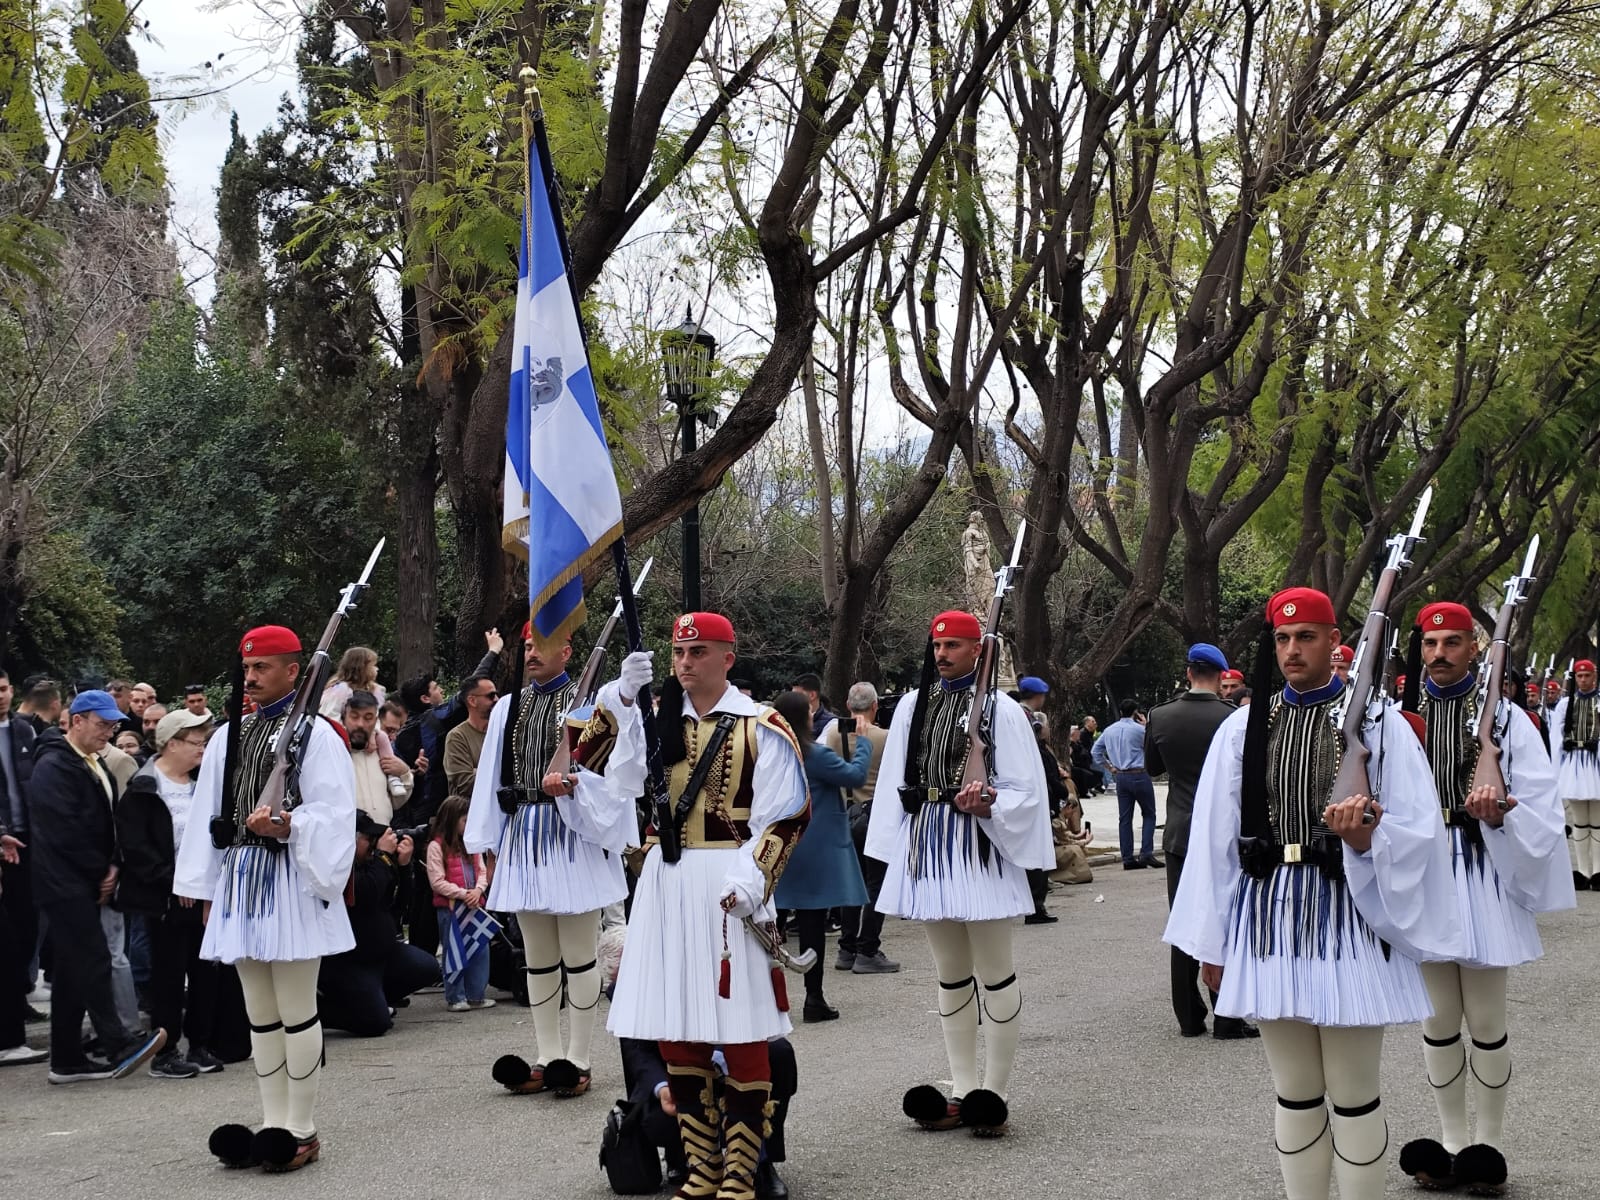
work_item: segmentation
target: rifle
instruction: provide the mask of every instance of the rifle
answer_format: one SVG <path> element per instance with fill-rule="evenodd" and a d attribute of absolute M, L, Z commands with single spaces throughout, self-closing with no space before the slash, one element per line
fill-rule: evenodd
<path fill-rule="evenodd" d="M 620 596 L 601 631 L 589 655 L 572 696 L 572 701 L 568 710 L 562 714 L 559 724 L 561 734 L 554 754 L 546 772 L 565 776 L 570 768 L 571 750 L 565 729 L 566 717 L 574 710 L 592 704 L 599 689 L 599 675 L 605 659 L 607 645 L 623 612 L 623 604 Z M 647 559 L 633 584 L 633 596 L 638 597 L 653 566 L 653 557 Z"/>
<path fill-rule="evenodd" d="M 1507 809 L 1507 787 L 1502 767 L 1501 739 L 1496 733 L 1496 719 L 1502 704 L 1501 692 L 1508 653 L 1508 638 L 1514 610 L 1525 601 L 1540 543 L 1539 537 L 1535 534 L 1528 549 L 1520 572 L 1507 581 L 1505 601 L 1497 615 L 1493 636 L 1486 655 L 1478 696 L 1479 707 L 1476 734 L 1479 751 L 1470 786 L 1472 790 L 1487 786 L 1496 789 L 1499 809 Z"/>
<path fill-rule="evenodd" d="M 381 539 L 374 548 L 359 578 L 347 584 L 316 648 L 302 675 L 289 711 L 288 721 L 276 744 L 273 767 L 259 801 L 268 805 L 275 820 L 279 817 L 287 797 L 297 789 L 301 761 L 317 716 L 317 705 L 331 669 L 329 650 L 345 616 L 353 610 L 368 586 L 371 574 L 387 539 Z"/>
<path fill-rule="evenodd" d="M 967 723 L 968 748 L 962 781 L 963 786 L 975 783 L 987 785 L 991 774 L 993 749 L 990 737 L 995 703 L 994 686 L 999 654 L 999 625 L 1005 596 L 1019 571 L 1026 521 L 1022 519 L 1018 526 L 1009 564 L 995 572 L 996 586 L 987 615 L 981 644 L 973 695 Z"/>
<path fill-rule="evenodd" d="M 1374 704 L 1382 706 L 1384 699 L 1379 690 L 1377 649 L 1384 645 L 1387 610 L 1400 575 L 1411 563 L 1411 553 L 1422 540 L 1421 531 L 1432 497 L 1431 485 L 1420 496 L 1409 532 L 1390 537 L 1387 544 L 1388 556 L 1375 588 L 1371 607 L 1365 622 L 1352 667 L 1340 730 L 1343 746 L 1339 770 L 1333 788 L 1333 800 L 1337 803 L 1356 795 L 1373 796 L 1369 772 L 1371 754 L 1360 735 Z M 1369 823 L 1376 818 L 1368 811 Z"/>

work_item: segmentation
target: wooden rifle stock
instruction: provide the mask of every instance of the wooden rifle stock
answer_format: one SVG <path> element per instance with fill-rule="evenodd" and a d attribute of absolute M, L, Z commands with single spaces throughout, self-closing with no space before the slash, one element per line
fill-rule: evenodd
<path fill-rule="evenodd" d="M 1480 691 L 1476 734 L 1479 751 L 1469 788 L 1492 787 L 1503 810 L 1508 791 L 1503 768 L 1501 747 L 1495 736 L 1495 720 L 1501 704 L 1504 678 L 1509 650 L 1508 641 L 1513 615 L 1533 580 L 1532 572 L 1541 540 L 1535 535 L 1527 552 L 1522 570 L 1507 583 L 1505 600 L 1497 616 L 1491 642 L 1485 660 Z"/>
<path fill-rule="evenodd" d="M 1018 569 L 1027 523 L 1019 520 L 1009 564 L 996 572 L 996 587 L 987 613 L 977 666 L 973 695 L 967 722 L 967 753 L 962 776 L 963 787 L 976 783 L 985 786 L 989 783 L 992 748 L 988 726 L 993 714 L 994 700 L 992 693 L 998 657 L 999 627 L 1005 595 L 1010 589 Z"/>

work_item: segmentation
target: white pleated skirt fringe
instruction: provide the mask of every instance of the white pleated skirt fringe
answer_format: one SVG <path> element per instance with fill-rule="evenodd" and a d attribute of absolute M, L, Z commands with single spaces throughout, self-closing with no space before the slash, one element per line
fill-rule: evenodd
<path fill-rule="evenodd" d="M 881 914 L 922 921 L 950 920 L 967 922 L 1005 919 L 1034 912 L 1034 904 L 1024 869 L 1004 858 L 998 846 L 983 837 L 978 819 L 947 804 L 925 804 L 914 819 L 901 821 L 894 852 L 888 863 L 876 907 Z"/>
<path fill-rule="evenodd" d="M 1451 839 L 1452 867 L 1458 906 L 1468 948 L 1468 955 L 1459 961 L 1474 967 L 1513 967 L 1537 960 L 1543 953 L 1535 915 L 1506 894 L 1490 856 L 1483 847 L 1471 845 L 1459 827 L 1451 826 L 1448 831 Z"/>
<path fill-rule="evenodd" d="M 245 845 L 232 848 L 225 854 L 201 948 L 201 957 L 230 964 L 243 959 L 272 962 L 316 959 L 352 950 L 355 944 L 344 900 L 328 903 L 320 898 L 302 881 L 290 850 L 274 851 L 265 847 Z"/>
<path fill-rule="evenodd" d="M 1600 800 L 1600 756 L 1586 751 L 1574 751 L 1563 756 L 1558 776 L 1557 792 L 1565 800 Z"/>
<path fill-rule="evenodd" d="M 504 826 L 497 852 L 487 905 L 494 912 L 534 912 L 555 915 L 571 915 L 592 912 L 625 899 L 627 891 L 622 858 L 579 836 L 563 821 L 555 804 L 520 805 Z"/>
<path fill-rule="evenodd" d="M 730 998 L 724 999 L 717 994 L 725 923 L 719 900 L 733 857 L 750 851 L 731 848 L 684 850 L 678 863 L 665 864 L 657 847 L 650 850 L 637 885 L 607 1025 L 617 1037 L 719 1044 L 751 1043 L 789 1034 L 793 1025 L 776 1003 L 768 958 L 739 918 L 726 917 L 731 974 Z M 800 995 L 799 976 L 785 980 L 791 993 Z"/>
<path fill-rule="evenodd" d="M 1266 882 L 1242 874 L 1229 919 L 1229 936 L 1222 987 L 1216 1006 L 1217 1015 L 1254 1020 L 1298 1020 L 1321 1026 L 1381 1026 L 1419 1021 L 1433 1013 L 1417 964 L 1392 947 L 1386 959 L 1383 945 L 1361 918 L 1344 886 L 1328 882 L 1315 865 L 1280 865 Z M 1255 907 L 1262 888 L 1273 891 L 1264 926 Z M 1306 908 L 1297 900 L 1308 903 L 1325 916 L 1310 932 L 1304 923 Z"/>

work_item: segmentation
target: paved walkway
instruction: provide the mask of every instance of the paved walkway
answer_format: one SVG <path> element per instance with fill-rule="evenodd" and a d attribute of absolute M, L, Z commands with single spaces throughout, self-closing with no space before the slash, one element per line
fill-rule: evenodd
<path fill-rule="evenodd" d="M 1162 873 L 1111 868 L 1088 884 L 1051 893 L 1060 924 L 1016 929 L 1017 960 L 1026 998 L 1022 1044 L 1012 1088 L 1013 1136 L 994 1142 L 917 1132 L 898 1113 L 907 1086 L 946 1075 L 928 956 L 917 928 L 891 922 L 885 948 L 907 966 L 899 976 L 863 977 L 829 971 L 828 992 L 844 1019 L 795 1031 L 802 1088 L 792 1110 L 786 1175 L 798 1200 L 1042 1197 L 1078 1200 L 1281 1196 L 1271 1141 L 1271 1094 L 1260 1043 L 1180 1039 L 1168 1005 L 1166 949 L 1157 942 L 1167 912 Z M 9 1196 L 135 1200 L 310 1196 L 355 1200 L 466 1196 L 483 1200 L 607 1196 L 594 1156 L 605 1109 L 620 1088 L 620 1067 L 609 1035 L 596 1039 L 596 1090 L 580 1100 L 509 1096 L 491 1084 L 487 1068 L 498 1054 L 531 1046 L 527 1012 L 507 1004 L 481 1014 L 446 1014 L 440 995 L 418 996 L 389 1037 L 365 1042 L 332 1037 L 319 1120 L 326 1156 L 307 1171 L 281 1178 L 221 1171 L 206 1154 L 206 1134 L 218 1121 L 256 1119 L 255 1085 L 247 1063 L 210 1078 L 48 1087 L 43 1067 L 6 1068 L 0 1075 L 0 1180 Z M 1600 943 L 1600 895 L 1582 894 L 1578 911 L 1542 919 L 1549 956 L 1512 976 L 1511 1027 L 1516 1063 L 1508 1149 L 1517 1196 L 1550 1200 L 1591 1196 L 1600 1163 L 1593 1136 L 1595 947 Z M 1434 1131 L 1434 1115 L 1421 1070 L 1418 1026 L 1393 1029 L 1386 1043 L 1384 1083 L 1392 1134 L 1391 1164 L 1404 1140 Z M 1417 1194 L 1392 1164 L 1390 1195 Z"/>

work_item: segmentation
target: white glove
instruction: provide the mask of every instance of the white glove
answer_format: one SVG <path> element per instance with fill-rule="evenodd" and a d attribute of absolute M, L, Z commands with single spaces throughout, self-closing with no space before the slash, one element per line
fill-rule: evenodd
<path fill-rule="evenodd" d="M 632 703 L 643 688 L 653 681 L 653 672 L 652 663 L 653 651 L 642 650 L 629 653 L 621 664 L 619 675 L 619 688 L 628 703 Z"/>
<path fill-rule="evenodd" d="M 719 899 L 723 910 L 736 919 L 754 916 L 760 904 L 760 895 L 752 895 L 744 882 L 730 879 L 726 883 Z"/>

